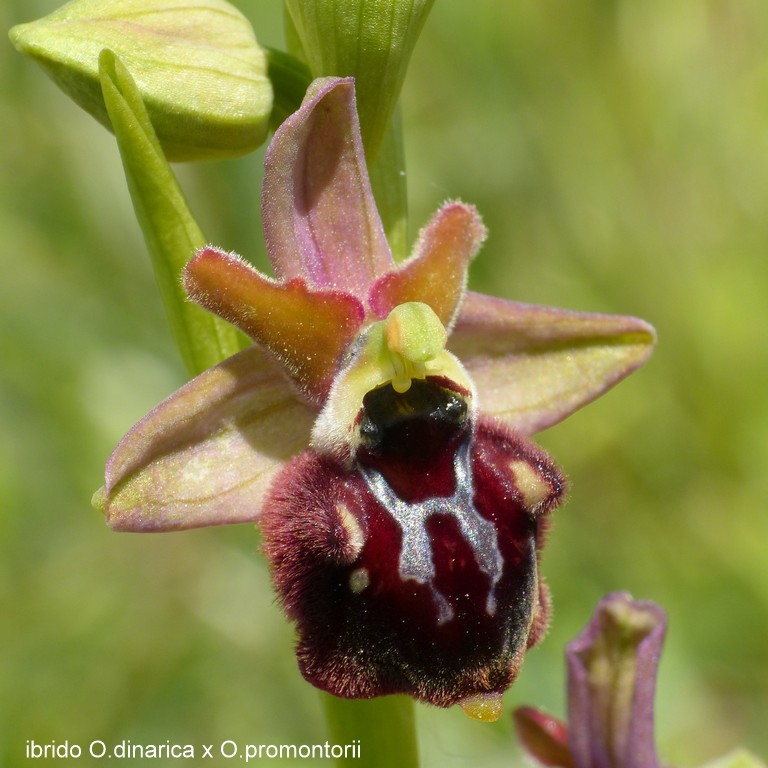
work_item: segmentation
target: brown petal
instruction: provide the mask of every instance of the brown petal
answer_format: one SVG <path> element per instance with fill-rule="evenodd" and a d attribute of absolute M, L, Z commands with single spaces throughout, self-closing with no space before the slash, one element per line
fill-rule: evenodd
<path fill-rule="evenodd" d="M 362 304 L 351 295 L 338 291 L 310 289 L 300 278 L 281 284 L 267 278 L 238 257 L 215 248 L 207 247 L 196 254 L 186 267 L 184 278 L 186 289 L 193 300 L 237 326 L 271 352 L 285 367 L 302 392 L 319 403 L 326 395 L 341 357 L 358 333 L 364 314 Z"/>
<path fill-rule="evenodd" d="M 378 279 L 371 288 L 369 300 L 373 312 L 383 319 L 396 305 L 408 302 L 423 302 L 431 307 L 446 327 L 450 327 L 455 318 L 465 291 L 469 263 L 477 253 L 486 236 L 486 230 L 475 208 L 458 202 L 451 202 L 442 207 L 422 231 L 416 244 L 413 256 L 396 269 Z"/>

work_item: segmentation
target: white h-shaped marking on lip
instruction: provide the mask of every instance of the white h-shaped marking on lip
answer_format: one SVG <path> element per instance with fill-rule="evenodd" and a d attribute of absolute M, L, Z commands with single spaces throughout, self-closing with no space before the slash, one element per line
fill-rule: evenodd
<path fill-rule="evenodd" d="M 470 546 L 480 569 L 490 577 L 491 582 L 486 603 L 486 612 L 493 617 L 496 610 L 495 588 L 502 575 L 503 558 L 499 549 L 497 532 L 493 523 L 480 515 L 474 507 L 474 487 L 471 469 L 470 440 L 460 446 L 454 458 L 455 489 L 452 495 L 444 497 L 433 497 L 421 502 L 409 503 L 401 500 L 378 471 L 364 468 L 363 475 L 371 492 L 384 509 L 390 513 L 402 529 L 402 540 L 399 561 L 399 575 L 404 580 L 408 579 L 429 585 L 438 607 L 438 623 L 442 624 L 454 618 L 454 611 L 446 598 L 435 588 L 434 579 L 436 575 L 430 539 L 426 527 L 427 519 L 434 514 L 447 514 L 456 519 L 462 534 Z"/>

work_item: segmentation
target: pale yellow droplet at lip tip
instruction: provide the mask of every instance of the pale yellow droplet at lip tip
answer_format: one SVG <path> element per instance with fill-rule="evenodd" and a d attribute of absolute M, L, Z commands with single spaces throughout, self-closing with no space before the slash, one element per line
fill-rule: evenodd
<path fill-rule="evenodd" d="M 503 711 L 503 701 L 501 693 L 482 693 L 469 696 L 458 702 L 460 706 L 469 717 L 475 720 L 486 722 L 495 722 L 500 718 Z"/>

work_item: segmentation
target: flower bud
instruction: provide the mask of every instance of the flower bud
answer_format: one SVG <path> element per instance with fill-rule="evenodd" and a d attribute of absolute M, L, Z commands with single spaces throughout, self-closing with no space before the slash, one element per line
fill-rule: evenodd
<path fill-rule="evenodd" d="M 654 709 L 653 704 L 658 665 L 666 629 L 666 617 L 661 608 L 649 601 L 634 601 L 629 594 L 617 592 L 607 596 L 600 602 L 590 622 L 580 635 L 566 647 L 568 674 L 569 745 L 576 765 L 580 767 L 613 766 L 624 768 L 659 768 L 660 764 L 654 744 Z"/>
<path fill-rule="evenodd" d="M 266 73 L 266 58 L 247 19 L 225 0 L 75 0 L 40 20 L 14 27 L 9 34 L 16 48 L 36 60 L 64 92 L 105 126 L 110 127 L 99 80 L 98 65 L 100 51 L 110 49 L 120 57 L 137 83 L 153 125 L 168 159 L 178 161 L 238 156 L 253 150 L 265 141 L 272 104 L 272 88 Z"/>

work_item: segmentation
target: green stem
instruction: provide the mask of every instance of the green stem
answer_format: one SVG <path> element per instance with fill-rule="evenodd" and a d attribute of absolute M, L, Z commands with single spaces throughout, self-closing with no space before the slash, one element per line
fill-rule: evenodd
<path fill-rule="evenodd" d="M 273 132 L 281 125 L 284 120 L 299 109 L 306 91 L 312 80 L 311 73 L 304 62 L 288 53 L 274 48 L 266 48 L 268 67 L 268 75 L 273 87 L 274 98 L 272 112 L 270 118 L 270 127 Z"/>
<path fill-rule="evenodd" d="M 395 111 L 383 141 L 380 152 L 373 162 L 368 162 L 371 184 L 379 213 L 395 260 L 399 262 L 408 256 L 407 207 L 407 192 L 403 135 L 400 110 L 399 106 Z"/>
<path fill-rule="evenodd" d="M 122 62 L 110 50 L 103 50 L 99 60 L 99 72 L 105 103 L 119 147 L 134 208 L 152 260 L 156 278 L 172 331 L 184 363 L 192 375 L 197 374 L 242 349 L 241 337 L 232 326 L 189 301 L 181 283 L 182 270 L 196 250 L 205 245 L 205 238 L 189 210 L 182 192 L 161 148 L 134 80 Z"/>
<path fill-rule="evenodd" d="M 358 768 L 361 764 L 369 768 L 418 768 L 419 760 L 413 701 L 405 696 L 389 696 L 366 700 L 347 700 L 323 693 L 322 697 L 330 738 L 334 744 L 345 745 L 359 742 L 360 750 L 359 759 L 350 756 L 337 759 L 338 768 Z"/>

